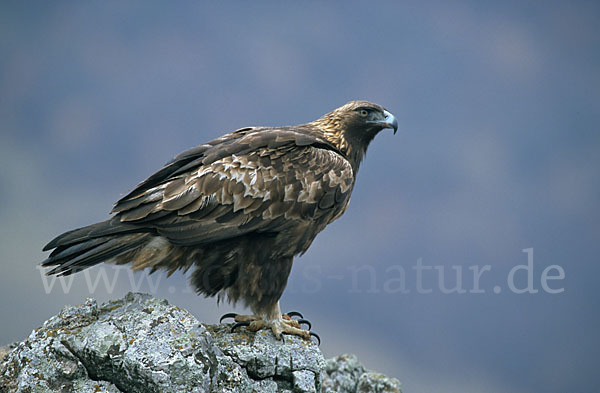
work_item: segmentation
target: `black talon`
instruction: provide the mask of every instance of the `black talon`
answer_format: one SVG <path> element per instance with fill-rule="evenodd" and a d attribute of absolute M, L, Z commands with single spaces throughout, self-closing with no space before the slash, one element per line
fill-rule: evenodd
<path fill-rule="evenodd" d="M 311 330 L 312 325 L 309 320 L 304 319 L 300 319 L 296 321 L 300 324 L 304 324 L 308 325 L 308 329 L 306 330 Z"/>
<path fill-rule="evenodd" d="M 311 331 L 309 331 L 310 336 L 314 336 L 318 340 L 318 344 L 320 347 L 321 341 L 319 335 Z"/>
<path fill-rule="evenodd" d="M 222 323 L 223 320 L 227 318 L 234 318 L 239 314 L 233 313 L 226 313 L 220 318 L 219 323 Z"/>
<path fill-rule="evenodd" d="M 234 332 L 236 328 L 244 326 L 246 327 L 250 325 L 250 322 L 248 321 L 242 321 L 234 324 L 231 329 L 231 333 L 233 333 Z"/>
<path fill-rule="evenodd" d="M 295 316 L 297 316 L 302 319 L 303 317 L 304 319 L 303 315 L 299 312 L 295 311 L 290 311 L 292 312 L 285 313 L 291 318 Z"/>

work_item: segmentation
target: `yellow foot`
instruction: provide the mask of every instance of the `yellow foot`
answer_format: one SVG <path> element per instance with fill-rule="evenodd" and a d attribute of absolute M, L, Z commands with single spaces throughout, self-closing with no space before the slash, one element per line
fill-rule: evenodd
<path fill-rule="evenodd" d="M 261 320 L 263 319 L 259 316 L 255 315 L 246 315 L 233 313 L 229 313 L 224 315 L 220 319 L 220 323 L 227 318 L 233 318 L 235 322 L 251 322 Z M 310 330 L 311 326 L 309 321 L 302 319 L 296 320 L 291 318 L 294 316 L 299 316 L 302 318 L 301 314 L 297 312 L 291 312 L 292 316 L 285 314 L 281 314 L 282 321 L 290 326 L 301 329 L 301 323 L 304 323 L 308 325 Z"/>
<path fill-rule="evenodd" d="M 282 318 L 277 320 L 270 320 L 256 319 L 250 322 L 248 326 L 248 329 L 255 332 L 261 329 L 271 329 L 271 330 L 277 339 L 281 339 L 281 334 L 290 334 L 300 336 L 306 339 L 310 339 L 310 332 L 306 330 L 300 328 L 300 324 L 296 321 L 291 319 L 286 319 Z"/>
<path fill-rule="evenodd" d="M 270 329 L 278 340 L 282 339 L 282 334 L 289 334 L 299 336 L 310 340 L 313 335 L 320 343 L 320 339 L 318 335 L 310 331 L 311 327 L 310 322 L 304 319 L 292 319 L 292 316 L 298 316 L 302 318 L 302 314 L 295 312 L 291 312 L 288 314 L 279 314 L 280 318 L 267 320 L 260 316 L 254 315 L 244 315 L 232 313 L 226 314 L 221 317 L 220 322 L 227 318 L 234 318 L 235 323 L 231 329 L 232 333 L 238 327 L 246 326 L 248 330 L 255 332 L 262 329 Z M 308 324 L 308 330 L 302 329 L 301 324 Z"/>
<path fill-rule="evenodd" d="M 237 314 L 239 315 L 235 315 L 234 320 L 236 322 L 251 322 L 259 319 L 259 317 L 255 315 L 247 315 Z"/>

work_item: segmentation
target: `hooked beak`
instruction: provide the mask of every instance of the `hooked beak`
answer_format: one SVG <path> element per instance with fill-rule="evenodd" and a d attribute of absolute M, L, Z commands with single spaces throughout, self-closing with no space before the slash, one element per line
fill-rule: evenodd
<path fill-rule="evenodd" d="M 398 122 L 394 115 L 389 112 L 386 110 L 383 112 L 385 116 L 386 117 L 382 120 L 375 121 L 372 123 L 376 123 L 379 124 L 384 128 L 389 128 L 394 130 L 394 135 L 397 131 L 398 127 Z"/>
<path fill-rule="evenodd" d="M 394 131 L 394 135 L 397 131 L 398 127 L 398 122 L 394 115 L 389 112 L 386 109 L 384 112 L 385 117 L 384 122 L 385 128 L 392 128 Z"/>

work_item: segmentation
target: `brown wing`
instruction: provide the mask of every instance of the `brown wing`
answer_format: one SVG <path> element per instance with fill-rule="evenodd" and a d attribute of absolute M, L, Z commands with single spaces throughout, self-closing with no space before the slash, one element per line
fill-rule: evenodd
<path fill-rule="evenodd" d="M 174 244 L 187 246 L 201 244 L 234 237 L 254 231 L 265 232 L 277 232 L 301 222 L 322 221 L 324 226 L 344 211 L 354 182 L 354 175 L 350 163 L 341 155 L 321 140 L 312 136 L 286 129 L 266 129 L 256 131 L 242 130 L 241 135 L 212 146 L 208 144 L 191 154 L 181 154 L 187 162 L 181 163 L 176 160 L 141 184 L 138 188 L 117 203 L 113 211 L 117 212 L 121 222 L 153 228 Z M 170 166 L 178 168 L 165 175 L 165 169 Z"/>

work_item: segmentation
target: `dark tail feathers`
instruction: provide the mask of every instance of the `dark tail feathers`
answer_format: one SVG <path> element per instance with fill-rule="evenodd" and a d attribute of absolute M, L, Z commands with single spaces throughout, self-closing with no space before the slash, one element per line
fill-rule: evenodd
<path fill-rule="evenodd" d="M 47 259 L 41 263 L 43 267 L 56 266 L 46 274 L 69 275 L 87 268 L 130 252 L 145 244 L 153 236 L 146 232 L 139 233 L 140 229 L 132 225 L 121 223 L 117 216 L 109 220 L 67 232 L 55 238 L 44 247 L 44 251 L 54 249 Z"/>

